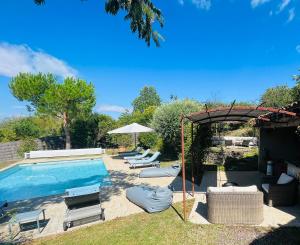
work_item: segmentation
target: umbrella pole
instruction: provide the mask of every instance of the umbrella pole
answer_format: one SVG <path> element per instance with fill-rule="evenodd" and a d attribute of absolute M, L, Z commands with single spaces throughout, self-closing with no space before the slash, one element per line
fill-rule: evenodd
<path fill-rule="evenodd" d="M 135 148 L 136 150 L 136 146 L 137 142 L 136 143 L 137 140 L 136 136 L 137 136 L 135 132 L 134 135 Z"/>

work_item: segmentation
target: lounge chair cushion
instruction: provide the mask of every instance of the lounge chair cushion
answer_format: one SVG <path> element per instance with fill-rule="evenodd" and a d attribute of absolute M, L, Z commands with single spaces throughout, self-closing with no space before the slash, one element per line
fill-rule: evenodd
<path fill-rule="evenodd" d="M 128 188 L 126 192 L 127 199 L 137 205 L 144 209 L 149 213 L 158 212 L 162 211 L 168 208 L 172 205 L 173 197 L 173 192 L 167 187 L 158 187 L 140 186 L 136 186 L 134 187 Z"/>
<path fill-rule="evenodd" d="M 214 192 L 212 193 L 219 192 L 233 192 L 233 186 L 230 186 L 226 187 L 208 187 L 207 192 Z"/>
<path fill-rule="evenodd" d="M 269 186 L 271 185 L 267 184 L 262 184 L 262 189 L 267 193 L 269 193 Z"/>
<path fill-rule="evenodd" d="M 179 173 L 181 169 L 180 165 L 179 164 L 175 164 L 169 167 L 161 168 L 154 168 L 146 169 L 141 171 L 139 177 L 142 178 L 160 177 L 176 177 Z"/>
<path fill-rule="evenodd" d="M 292 181 L 294 178 L 284 173 L 282 173 L 279 178 L 277 182 L 277 184 L 286 184 Z"/>

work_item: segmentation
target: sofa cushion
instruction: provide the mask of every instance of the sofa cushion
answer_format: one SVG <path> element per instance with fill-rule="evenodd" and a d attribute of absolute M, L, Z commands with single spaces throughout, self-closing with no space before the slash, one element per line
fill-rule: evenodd
<path fill-rule="evenodd" d="M 212 192 L 214 193 L 219 192 L 217 193 L 222 192 L 233 192 L 233 186 L 230 186 L 226 187 L 208 187 L 207 192 Z"/>
<path fill-rule="evenodd" d="M 280 177 L 277 182 L 277 184 L 286 184 L 292 181 L 294 178 L 284 173 L 283 172 L 280 176 Z"/>
<path fill-rule="evenodd" d="M 258 190 L 256 185 L 251 185 L 253 186 L 244 186 L 246 187 L 242 186 L 244 187 L 238 186 L 234 186 L 233 189 L 234 192 L 257 192 Z"/>
<path fill-rule="evenodd" d="M 267 184 L 262 184 L 262 189 L 267 193 L 269 193 L 269 186 L 271 185 Z"/>
<path fill-rule="evenodd" d="M 258 191 L 256 185 L 251 185 L 253 186 L 247 186 L 243 187 L 237 186 L 219 187 L 208 187 L 208 192 L 256 192 Z"/>

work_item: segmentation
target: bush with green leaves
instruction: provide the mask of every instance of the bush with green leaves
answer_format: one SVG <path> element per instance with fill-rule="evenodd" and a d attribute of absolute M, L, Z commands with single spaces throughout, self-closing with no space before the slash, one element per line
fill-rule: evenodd
<path fill-rule="evenodd" d="M 17 138 L 22 139 L 29 137 L 36 138 L 37 138 L 40 136 L 40 132 L 38 126 L 32 122 L 31 118 L 25 118 L 20 120 L 15 123 L 14 128 Z"/>
<path fill-rule="evenodd" d="M 24 157 L 24 153 L 36 150 L 38 150 L 38 145 L 35 139 L 33 138 L 26 138 L 21 141 L 21 144 L 20 144 L 18 149 L 17 152 L 20 157 Z"/>
<path fill-rule="evenodd" d="M 165 156 L 171 159 L 177 159 L 181 148 L 181 130 L 180 119 L 182 115 L 187 115 L 193 112 L 199 111 L 204 108 L 199 102 L 192 100 L 185 99 L 187 100 L 176 100 L 166 104 L 164 104 L 157 108 L 153 115 L 152 126 L 156 131 L 162 138 L 163 142 L 161 151 L 163 152 Z M 188 127 L 189 123 L 185 121 L 186 132 L 186 136 L 188 139 L 189 132 Z"/>
<path fill-rule="evenodd" d="M 157 143 L 158 139 L 158 135 L 156 133 L 152 132 L 150 133 L 144 133 L 140 134 L 138 139 L 139 145 L 145 149 L 151 148 L 151 149 L 155 147 Z"/>

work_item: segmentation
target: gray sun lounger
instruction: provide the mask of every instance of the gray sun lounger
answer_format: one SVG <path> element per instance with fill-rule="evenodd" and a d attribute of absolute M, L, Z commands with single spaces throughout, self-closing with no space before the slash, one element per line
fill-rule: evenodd
<path fill-rule="evenodd" d="M 179 164 L 175 164 L 169 167 L 159 168 L 151 168 L 142 170 L 139 175 L 140 178 L 144 178 L 161 177 L 176 177 L 179 173 L 181 171 L 181 167 Z"/>
<path fill-rule="evenodd" d="M 105 220 L 104 210 L 101 206 L 100 193 L 100 189 L 99 185 L 93 185 L 89 186 L 76 188 L 66 190 L 66 194 L 64 197 L 67 208 L 64 219 L 63 226 L 64 231 L 71 227 L 98 220 Z"/>
<path fill-rule="evenodd" d="M 118 153 L 120 157 L 125 157 L 134 156 L 140 154 L 143 149 L 142 147 L 137 147 L 135 150 L 126 152 L 120 152 Z"/>
<path fill-rule="evenodd" d="M 128 161 L 131 160 L 136 160 L 145 158 L 150 152 L 150 149 L 147 149 L 147 150 L 143 152 L 143 154 L 133 156 L 129 157 L 124 157 L 124 159 Z"/>
<path fill-rule="evenodd" d="M 150 213 L 159 212 L 167 209 L 172 205 L 173 197 L 173 192 L 167 187 L 158 187 L 140 186 L 136 186 L 127 189 L 126 194 L 127 199 L 145 210 Z"/>
<path fill-rule="evenodd" d="M 160 162 L 156 160 L 159 157 L 160 153 L 161 152 L 155 152 L 150 158 L 138 160 L 129 160 L 130 168 L 142 167 L 153 166 L 160 166 Z"/>

